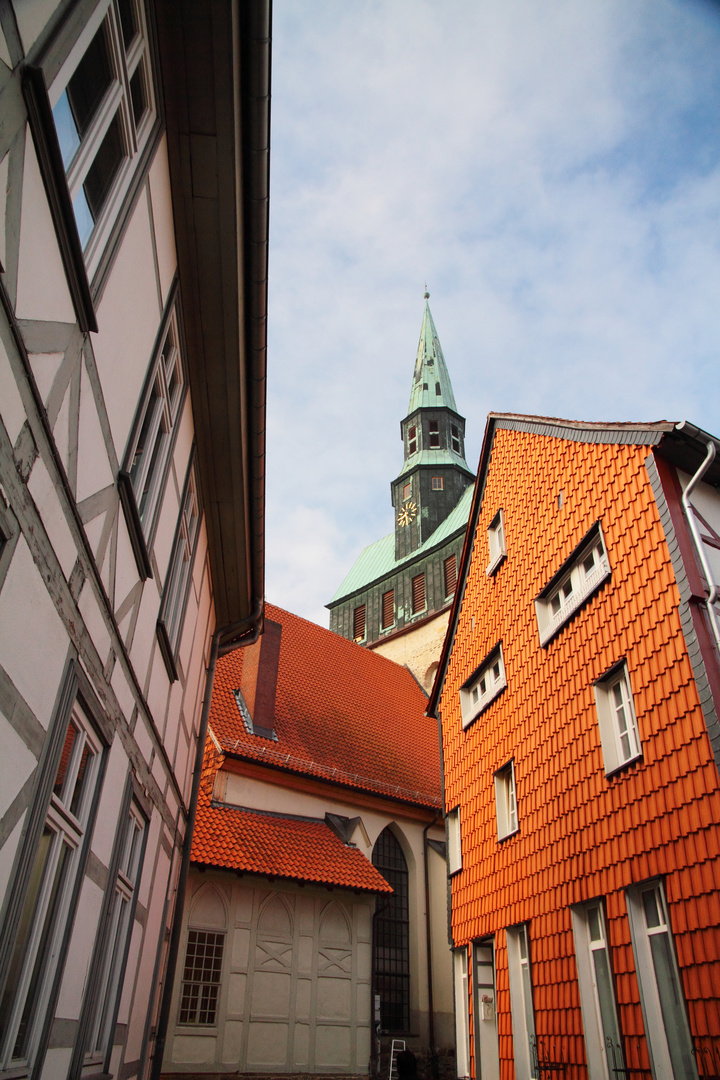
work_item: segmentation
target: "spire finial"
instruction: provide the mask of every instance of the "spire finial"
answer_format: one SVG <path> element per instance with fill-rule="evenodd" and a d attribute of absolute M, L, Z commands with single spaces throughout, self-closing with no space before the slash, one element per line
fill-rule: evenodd
<path fill-rule="evenodd" d="M 425 282 L 425 286 L 424 297 L 425 300 L 428 300 L 430 295 L 428 290 L 427 283 L 428 282 Z"/>

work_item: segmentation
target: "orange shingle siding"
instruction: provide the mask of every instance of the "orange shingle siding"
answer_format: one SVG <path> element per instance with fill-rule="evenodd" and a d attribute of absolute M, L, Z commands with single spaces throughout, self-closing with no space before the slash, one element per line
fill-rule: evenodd
<path fill-rule="evenodd" d="M 323 822 L 301 820 L 211 804 L 212 787 L 217 770 L 224 759 L 207 740 L 191 857 L 195 863 L 349 889 L 382 893 L 393 892 L 390 886 L 367 858 L 358 850 L 345 845 Z"/>
<path fill-rule="evenodd" d="M 585 444 L 506 430 L 496 431 L 466 587 L 441 700 L 447 807 L 462 806 L 463 871 L 452 879 L 453 935 L 457 945 L 530 919 L 537 1034 L 567 1032 L 575 1061 L 582 1061 L 580 1013 L 569 905 L 605 895 L 624 1032 L 643 1032 L 623 890 L 654 875 L 664 875 L 671 919 L 694 1033 L 713 1033 L 718 1013 L 720 911 L 718 907 L 720 789 L 679 619 L 679 598 L 665 539 L 644 464 L 647 446 Z M 613 576 L 544 650 L 540 647 L 533 601 L 596 520 L 601 521 Z M 611 780 L 605 778 L 592 683 L 623 657 L 627 659 L 644 758 Z M 465 733 L 460 726 L 459 688 L 498 639 L 502 639 L 508 687 Z M 501 844 L 497 843 L 493 773 L 512 757 L 515 762 L 520 833 Z M 502 1014 L 510 1011 L 503 933 L 498 934 L 498 1002 L 503 1076 L 510 1076 L 511 1047 Z M 505 517 L 508 558 L 495 576 L 487 578 L 487 527 L 500 506 Z"/>
<path fill-rule="evenodd" d="M 323 628 L 268 604 L 265 617 L 283 625 L 275 709 L 276 742 L 247 734 L 232 693 L 240 684 L 240 675 L 248 650 L 238 649 L 218 661 L 209 723 L 225 750 L 242 757 L 329 779 L 342 785 L 369 790 L 425 806 L 439 807 L 441 800 L 439 746 L 436 720 L 425 717 L 426 697 L 409 671 L 380 655 L 371 652 Z"/>

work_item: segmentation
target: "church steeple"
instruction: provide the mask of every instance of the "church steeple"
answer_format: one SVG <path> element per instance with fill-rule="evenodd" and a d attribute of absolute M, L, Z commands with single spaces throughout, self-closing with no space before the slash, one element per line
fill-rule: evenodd
<path fill-rule="evenodd" d="M 457 412 L 453 390 L 440 343 L 429 306 L 429 291 L 424 292 L 425 306 L 412 384 L 408 413 L 412 413 L 416 408 L 445 406 Z"/>
<path fill-rule="evenodd" d="M 458 412 L 447 367 L 429 306 L 429 294 L 426 288 L 424 296 L 425 306 L 412 383 L 408 414 L 400 424 L 404 450 L 404 463 L 400 474 L 391 486 L 393 505 L 395 509 L 395 545 L 396 559 L 405 557 L 422 544 L 448 516 L 466 488 L 474 479 L 465 459 L 464 442 L 465 420 Z"/>

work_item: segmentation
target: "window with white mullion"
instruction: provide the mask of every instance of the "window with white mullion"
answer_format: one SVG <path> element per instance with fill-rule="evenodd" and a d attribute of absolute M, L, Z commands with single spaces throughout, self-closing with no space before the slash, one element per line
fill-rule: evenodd
<path fill-rule="evenodd" d="M 610 951 L 602 901 L 597 900 L 572 909 L 573 928 L 588 1069 L 590 1080 L 613 1080 L 616 1068 L 624 1068 L 623 1048 L 619 1025 Z"/>
<path fill-rule="evenodd" d="M 600 526 L 598 522 L 551 582 L 535 601 L 537 619 L 541 645 L 546 645 L 574 614 L 610 576 L 610 566 Z"/>
<path fill-rule="evenodd" d="M 51 992 L 65 927 L 70 916 L 70 904 L 78 867 L 78 857 L 91 807 L 100 761 L 100 747 L 76 707 L 67 724 L 44 826 L 33 860 L 0 1005 L 0 1069 L 32 1063 Z"/>
<path fill-rule="evenodd" d="M 616 728 L 620 745 L 621 759 L 627 760 L 637 755 L 640 749 L 634 720 L 633 711 L 626 682 L 624 677 L 616 680 L 611 687 L 612 706 L 615 716 Z"/>
<path fill-rule="evenodd" d="M 642 753 L 638 723 L 634 707 L 627 662 L 622 661 L 594 685 L 597 713 L 606 775 L 610 775 L 617 770 L 640 758 Z"/>

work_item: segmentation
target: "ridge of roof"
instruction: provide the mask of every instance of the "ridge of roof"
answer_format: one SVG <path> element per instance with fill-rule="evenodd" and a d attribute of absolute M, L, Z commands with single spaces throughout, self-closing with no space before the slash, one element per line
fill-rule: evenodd
<path fill-rule="evenodd" d="M 363 549 L 328 605 L 329 607 L 356 592 L 369 587 L 399 569 L 425 556 L 436 547 L 448 540 L 454 533 L 466 527 L 472 503 L 472 494 L 474 486 L 471 482 L 465 490 L 453 509 L 426 541 L 409 554 L 399 559 L 395 559 L 395 534 L 391 533 Z"/>

